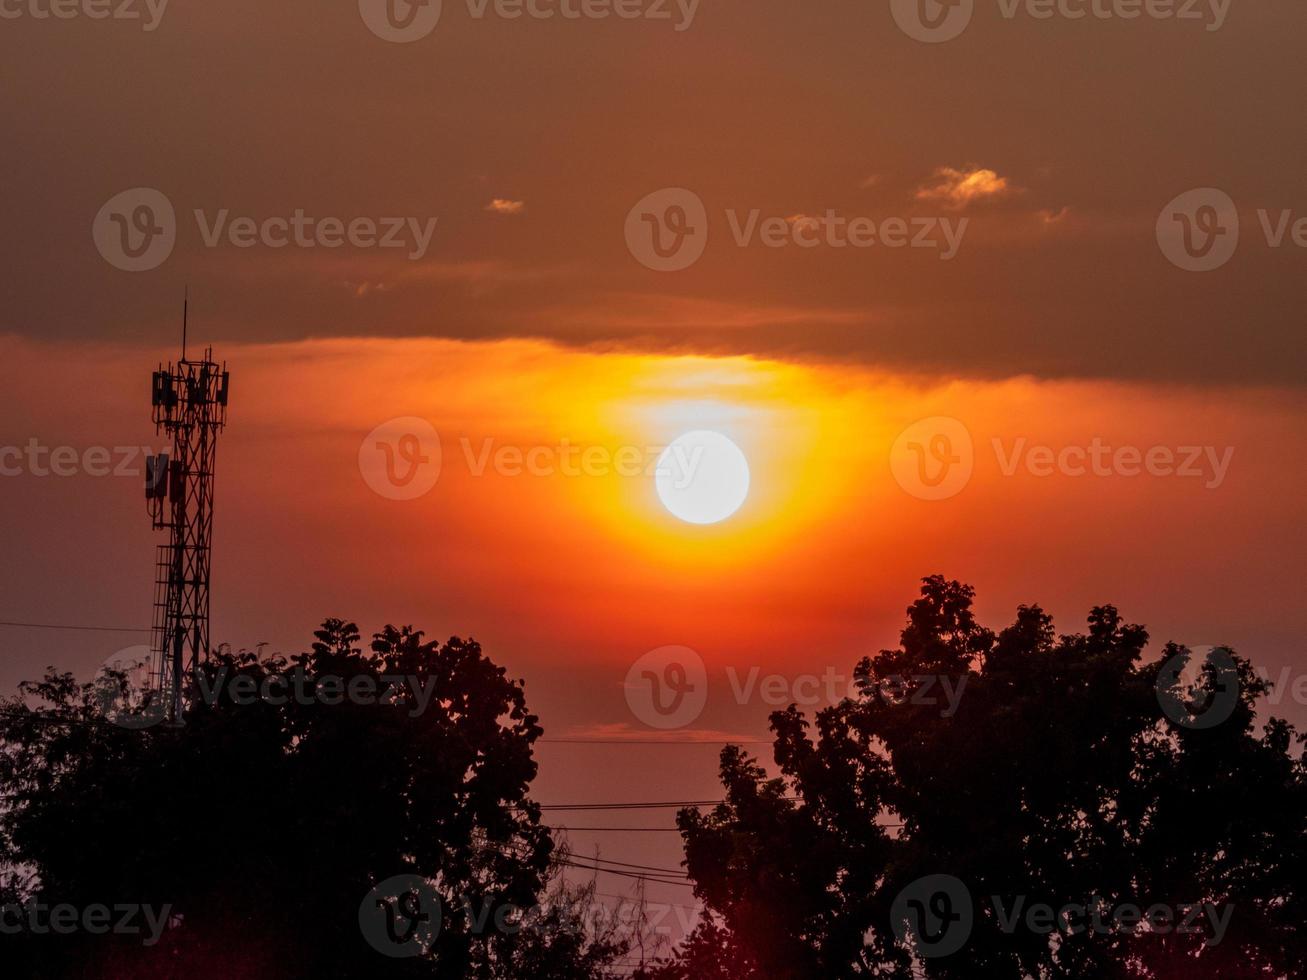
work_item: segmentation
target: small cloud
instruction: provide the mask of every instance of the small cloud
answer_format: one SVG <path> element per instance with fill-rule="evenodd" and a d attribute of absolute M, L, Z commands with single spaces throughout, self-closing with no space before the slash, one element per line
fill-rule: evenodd
<path fill-rule="evenodd" d="M 878 174 L 873 174 L 866 177 L 860 182 L 859 187 L 862 189 L 868 189 L 879 184 L 882 176 Z"/>
<path fill-rule="evenodd" d="M 1008 180 L 989 169 L 960 170 L 948 167 L 940 167 L 935 172 L 936 183 L 920 188 L 915 195 L 918 200 L 939 202 L 952 209 L 961 209 L 976 202 L 1003 196 L 1012 190 Z"/>
<path fill-rule="evenodd" d="M 1054 212 L 1052 209 L 1043 209 L 1038 212 L 1039 216 L 1045 225 L 1050 225 L 1055 224 L 1060 222 L 1069 215 L 1069 206 L 1064 206 Z"/>
<path fill-rule="evenodd" d="M 824 216 L 810 215 L 802 212 L 786 216 L 785 221 L 797 231 L 802 230 L 818 234 L 827 229 L 837 229 L 845 220 L 832 210 L 827 212 Z"/>
<path fill-rule="evenodd" d="M 489 212 L 502 215 L 513 215 L 520 214 L 525 208 L 525 202 L 499 198 L 495 198 L 483 209 Z"/>
<path fill-rule="evenodd" d="M 360 299 L 365 297 L 371 292 L 383 293 L 389 291 L 390 285 L 384 282 L 372 282 L 368 281 L 356 282 L 345 280 L 344 285 L 353 291 L 355 297 Z"/>

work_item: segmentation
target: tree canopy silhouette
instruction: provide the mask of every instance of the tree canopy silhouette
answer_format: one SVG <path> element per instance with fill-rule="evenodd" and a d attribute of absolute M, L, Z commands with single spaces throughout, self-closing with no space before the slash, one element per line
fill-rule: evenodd
<path fill-rule="evenodd" d="M 996 634 L 975 622 L 972 588 L 937 576 L 926 579 L 896 648 L 858 664 L 859 695 L 807 718 L 793 706 L 773 714 L 775 779 L 736 746 L 721 753 L 720 774 L 726 802 L 707 813 L 688 808 L 678 815 L 689 871 L 708 918 L 674 960 L 642 975 L 653 980 L 850 977 L 1021 978 L 1025 977 L 1216 978 L 1300 976 L 1307 954 L 1304 771 L 1300 736 L 1281 719 L 1256 728 L 1253 704 L 1268 688 L 1246 661 L 1228 654 L 1230 677 L 1220 677 L 1210 661 L 1189 692 L 1162 668 L 1183 666 L 1190 652 L 1168 644 L 1160 662 L 1144 663 L 1145 629 L 1126 624 L 1111 605 L 1092 609 L 1086 633 L 1056 637 L 1051 619 L 1038 607 L 1021 607 L 1013 624 Z M 937 907 L 945 924 L 970 918 L 960 950 L 931 956 L 894 899 L 934 875 L 947 875 L 967 889 Z M 1106 928 L 1091 928 L 1087 910 L 1131 907 L 1155 910 L 1143 926 L 1103 915 Z M 1068 910 L 1065 929 L 1013 912 L 1038 904 Z M 1195 723 L 1225 683 L 1230 697 L 1218 725 Z M 924 692 L 946 684 L 962 692 L 952 713 Z M 1195 916 L 1191 931 L 1177 929 L 1180 917 Z M 1186 708 L 1167 713 L 1168 696 Z"/>
<path fill-rule="evenodd" d="M 554 882 L 554 844 L 528 791 L 537 769 L 531 749 L 542 729 L 527 708 L 522 683 L 510 679 L 471 641 L 426 642 L 419 631 L 387 627 L 362 651 L 354 624 L 329 619 L 306 654 L 266 660 L 248 652 L 216 655 L 201 671 L 181 726 L 129 727 L 135 716 L 106 716 L 105 683 L 125 694 L 122 674 L 89 685 L 52 671 L 0 710 L 0 867 L 7 869 L 0 903 L 169 906 L 170 926 L 148 947 L 138 936 L 39 935 L 27 930 L 0 935 L 5 977 L 113 978 L 418 977 L 598 976 L 626 949 L 612 935 L 579 928 L 566 917 L 584 898 Z M 444 911 L 425 956 L 389 959 L 364 942 L 359 911 L 376 885 L 403 874 L 430 884 Z M 271 683 L 260 698 L 249 697 L 263 682 L 296 675 L 322 684 L 313 697 L 295 697 Z M 535 909 L 534 928 L 497 928 L 494 914 Z M 363 703 L 349 696 L 349 686 L 387 692 L 385 703 Z"/>
<path fill-rule="evenodd" d="M 288 659 L 221 653 L 201 670 L 180 728 L 135 710 L 126 676 L 112 671 L 92 685 L 53 671 L 0 709 L 0 903 L 138 904 L 167 909 L 151 945 L 134 936 L 46 935 L 0 928 L 5 977 L 172 980 L 369 977 L 604 978 L 633 975 L 643 980 L 808 980 L 812 978 L 1257 978 L 1299 976 L 1307 954 L 1306 784 L 1300 736 L 1281 719 L 1258 725 L 1254 707 L 1269 685 L 1231 651 L 1215 651 L 1192 682 L 1181 679 L 1191 651 L 1168 643 L 1159 660 L 1145 660 L 1148 635 L 1108 605 L 1091 610 L 1086 633 L 1059 636 L 1041 608 L 1021 606 L 1012 625 L 996 633 L 975 621 L 971 588 L 938 576 L 926 579 L 896 648 L 859 662 L 857 695 L 806 718 L 794 705 L 772 715 L 774 776 L 738 747 L 726 747 L 719 763 L 725 803 L 678 813 L 688 871 L 708 916 L 675 954 L 652 967 L 632 966 L 633 933 L 575 916 L 595 899 L 558 881 L 560 856 L 530 792 L 539 727 L 523 691 L 471 641 L 426 642 L 418 631 L 386 627 L 364 651 L 355 625 L 329 619 L 308 652 Z M 387 941 L 421 937 L 420 956 L 387 958 L 368 939 L 367 916 Z M 314 697 L 269 697 L 274 679 L 312 681 Z M 498 910 L 537 910 L 532 928 L 500 928 Z M 429 892 L 441 914 L 433 924 L 420 899 Z M 412 891 L 385 891 L 393 879 L 419 883 Z"/>

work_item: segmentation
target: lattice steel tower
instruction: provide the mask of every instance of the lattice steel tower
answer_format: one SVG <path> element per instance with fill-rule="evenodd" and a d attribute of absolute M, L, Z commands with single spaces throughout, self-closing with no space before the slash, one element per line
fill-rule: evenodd
<path fill-rule="evenodd" d="M 153 418 L 158 432 L 171 438 L 171 452 L 147 458 L 146 496 L 154 528 L 169 531 L 169 543 L 158 545 L 152 640 L 151 687 L 164 704 L 168 721 L 181 718 L 184 677 L 209 655 L 210 571 L 217 433 L 226 425 L 229 377 L 226 365 L 214 363 L 210 347 L 198 361 L 186 357 L 186 313 L 184 309 L 182 355 L 175 365 L 171 362 L 154 372 L 152 387 Z"/>

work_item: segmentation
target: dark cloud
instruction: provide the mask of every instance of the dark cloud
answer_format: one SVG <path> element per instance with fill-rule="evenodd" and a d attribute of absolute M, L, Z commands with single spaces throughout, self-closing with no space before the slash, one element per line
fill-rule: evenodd
<path fill-rule="evenodd" d="M 40 338 L 156 341 L 173 331 L 182 287 L 192 286 L 198 329 L 217 341 L 354 335 L 533 336 L 571 344 L 832 359 L 962 375 L 1109 376 L 1198 383 L 1300 384 L 1307 375 L 1301 327 L 1307 248 L 1267 246 L 1256 212 L 1307 214 L 1299 167 L 1307 146 L 1297 65 L 1307 20 L 1257 7 L 1237 8 L 1218 32 L 1179 22 L 1010 21 L 982 5 L 962 38 L 928 46 L 904 36 L 885 9 L 849 0 L 812 9 L 786 4 L 704 4 L 688 31 L 649 21 L 480 21 L 449 0 L 437 30 L 415 44 L 390 44 L 370 34 L 352 3 L 330 7 L 298 0 L 272 6 L 240 0 L 222 5 L 170 5 L 155 32 L 112 21 L 6 21 L 3 44 L 9 97 L 0 111 L 7 136 L 1 330 Z M 822 216 L 969 220 L 955 259 L 915 248 L 737 247 L 726 211 L 765 217 Z M 389 249 L 206 246 L 194 210 L 206 220 L 279 217 L 439 219 L 422 259 Z M 1225 189 L 1239 205 L 1244 228 L 1235 258 L 1214 273 L 1186 273 L 1165 260 L 1153 234 L 1160 209 L 1182 191 L 1210 185 Z M 679 186 L 695 191 L 709 214 L 710 238 L 702 260 L 682 273 L 653 273 L 631 258 L 622 235 L 628 209 L 651 190 Z M 112 195 L 132 187 L 156 187 L 174 204 L 180 228 L 174 254 L 155 271 L 126 274 L 103 261 L 91 238 L 92 219 Z M 948 195 L 979 170 L 978 194 Z"/>

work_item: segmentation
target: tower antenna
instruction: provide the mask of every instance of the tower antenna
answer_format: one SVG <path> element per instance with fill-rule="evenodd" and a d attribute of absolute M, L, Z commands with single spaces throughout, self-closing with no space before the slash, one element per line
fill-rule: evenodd
<path fill-rule="evenodd" d="M 181 353 L 181 359 L 184 363 L 186 359 L 188 320 L 188 310 L 189 286 L 187 285 L 184 289 L 183 323 Z"/>
<path fill-rule="evenodd" d="M 168 531 L 168 542 L 157 546 L 151 686 L 166 719 L 176 724 L 182 720 L 184 677 L 193 676 L 198 665 L 209 658 L 209 600 L 217 434 L 225 427 L 230 377 L 225 365 L 216 363 L 209 348 L 198 361 L 187 360 L 188 290 L 183 311 L 182 359 L 176 364 L 161 365 L 153 374 L 152 393 L 153 419 L 159 432 L 171 440 L 170 450 L 147 458 L 145 494 L 154 529 Z"/>

